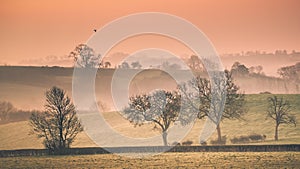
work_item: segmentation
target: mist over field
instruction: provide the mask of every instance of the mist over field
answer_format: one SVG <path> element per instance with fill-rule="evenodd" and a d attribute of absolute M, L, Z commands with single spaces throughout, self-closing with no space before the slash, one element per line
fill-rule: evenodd
<path fill-rule="evenodd" d="M 300 92 L 297 83 L 282 78 L 272 77 L 257 73 L 247 74 L 236 73 L 234 76 L 235 83 L 240 87 L 240 91 L 246 94 L 246 106 L 249 111 L 245 117 L 246 121 L 240 121 L 236 120 L 232 121 L 226 120 L 222 123 L 223 133 L 229 140 L 247 133 L 249 135 L 254 133 L 267 136 L 267 141 L 262 144 L 271 143 L 279 144 L 273 141 L 273 126 L 270 121 L 265 121 L 268 94 L 258 94 L 265 93 L 279 94 L 292 102 L 294 106 L 293 113 L 299 118 L 299 96 Z M 9 101 L 18 109 L 29 110 L 44 110 L 45 98 L 45 92 L 54 85 L 62 88 L 67 91 L 67 95 L 72 99 L 72 88 L 73 68 L 56 67 L 39 67 L 17 66 L 0 66 L 0 100 Z M 112 94 L 111 84 L 116 69 L 108 68 L 100 68 L 97 73 L 95 81 L 95 89 L 98 106 L 104 117 L 112 127 L 115 130 L 129 137 L 146 137 L 159 135 L 158 131 L 153 129 L 152 124 L 146 124 L 141 127 L 135 127 L 127 120 L 115 110 Z M 122 83 L 126 81 L 126 73 L 134 74 L 139 71 L 129 84 L 129 96 L 148 93 L 156 89 L 175 90 L 177 86 L 176 81 L 168 74 L 162 70 L 154 69 L 119 69 L 118 83 Z M 0 149 L 35 148 L 43 148 L 41 141 L 33 135 L 27 135 L 30 130 L 27 120 L 28 113 L 15 122 L 7 124 L 1 126 L 2 137 L 17 138 L 13 145 L 8 138 L 1 141 Z M 282 136 L 282 140 L 278 143 L 298 143 L 298 128 L 291 128 L 285 127 Z M 199 143 L 198 136 L 204 122 L 203 120 L 197 120 L 192 130 L 183 141 L 192 141 L 194 145 Z M 97 146 L 83 131 L 76 140 L 73 146 L 78 147 L 92 147 Z M 183 77 L 187 75 L 187 70 L 172 70 L 179 76 Z M 203 72 L 199 75 L 207 78 L 207 73 Z M 94 109 L 96 105 L 90 105 L 90 109 Z M 217 134 L 214 134 L 211 139 L 215 138 Z M 260 131 L 256 130 L 259 125 Z M 7 133 L 3 131 L 11 131 Z M 21 140 L 27 140 L 22 142 Z"/>
<path fill-rule="evenodd" d="M 53 67 L 42 67 L 10 66 L 0 66 L 0 100 L 8 101 L 12 102 L 15 107 L 22 109 L 43 109 L 45 97 L 45 91 L 53 86 L 58 86 L 66 90 L 69 96 L 72 97 L 72 84 L 73 68 Z M 280 79 L 282 78 L 271 77 L 260 75 L 246 75 L 244 76 L 235 76 L 234 79 L 236 83 L 240 88 L 240 90 L 246 94 L 257 94 L 261 92 L 270 92 L 276 94 L 300 94 L 299 85 L 291 81 Z M 130 84 L 129 89 L 129 95 L 132 95 L 140 93 L 146 93 L 159 88 L 168 90 L 172 90 L 176 89 L 177 84 L 168 74 L 160 70 L 144 70 L 137 75 Z M 111 94 L 111 82 L 115 69 L 99 69 L 96 78 L 95 88 L 98 101 L 102 102 L 109 110 L 113 110 L 113 102 Z M 178 70 L 176 73 L 182 76 L 187 72 L 184 70 Z M 128 71 L 137 72 L 140 70 L 132 69 L 124 69 L 124 74 Z M 205 78 L 208 75 L 202 74 Z"/>

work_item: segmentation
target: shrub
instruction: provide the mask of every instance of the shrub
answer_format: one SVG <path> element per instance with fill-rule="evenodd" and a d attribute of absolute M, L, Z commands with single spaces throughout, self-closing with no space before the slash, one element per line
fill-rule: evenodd
<path fill-rule="evenodd" d="M 234 137 L 230 140 L 233 144 L 242 143 L 247 143 L 251 141 L 264 141 L 266 139 L 266 135 L 255 134 L 251 134 L 247 136 L 243 136 L 243 135 L 238 137 Z"/>
<path fill-rule="evenodd" d="M 211 140 L 210 143 L 210 144 L 215 145 L 225 145 L 226 143 L 227 138 L 225 134 L 225 136 L 222 136 L 221 141 L 220 143 L 218 139 Z"/>
<path fill-rule="evenodd" d="M 249 136 L 245 136 L 241 135 L 243 136 L 235 137 L 232 139 L 231 138 L 231 142 L 234 144 L 239 143 L 246 143 L 250 141 L 250 140 Z"/>
<path fill-rule="evenodd" d="M 206 146 L 208 144 L 206 143 L 208 142 L 204 141 L 200 143 L 202 146 Z"/>
<path fill-rule="evenodd" d="M 176 141 L 172 143 L 172 146 L 180 146 L 181 145 L 180 142 L 176 142 Z"/>
<path fill-rule="evenodd" d="M 249 138 L 252 140 L 250 141 L 264 141 L 266 139 L 266 135 L 255 134 L 251 134 L 250 136 L 249 134 Z"/>
<path fill-rule="evenodd" d="M 239 138 L 237 137 L 232 137 L 234 138 L 230 139 L 231 143 L 235 144 L 239 142 Z"/>
<path fill-rule="evenodd" d="M 193 142 L 189 140 L 188 140 L 184 142 L 182 142 L 183 147 L 184 146 L 187 146 L 192 145 Z"/>
<path fill-rule="evenodd" d="M 263 92 L 258 93 L 260 94 L 273 94 L 271 92 L 267 91 Z"/>

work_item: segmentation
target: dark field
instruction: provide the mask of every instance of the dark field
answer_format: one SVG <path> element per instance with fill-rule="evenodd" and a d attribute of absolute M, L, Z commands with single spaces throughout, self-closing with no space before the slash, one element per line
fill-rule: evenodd
<path fill-rule="evenodd" d="M 31 157 L 20 157 L 0 158 L 1 168 L 233 168 L 299 168 L 300 164 L 300 152 L 248 152 L 244 153 L 232 152 L 208 152 L 202 153 L 165 153 L 151 157 L 141 158 L 129 158 L 124 156 L 112 155 L 110 154 L 94 155 L 66 156 L 53 156 Z"/>

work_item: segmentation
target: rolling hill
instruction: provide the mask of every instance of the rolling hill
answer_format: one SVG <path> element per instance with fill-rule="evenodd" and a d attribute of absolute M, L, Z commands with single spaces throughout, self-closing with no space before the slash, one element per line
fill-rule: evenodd
<path fill-rule="evenodd" d="M 60 87 L 67 91 L 67 94 L 72 98 L 72 82 L 73 68 L 53 67 L 37 67 L 15 66 L 0 66 L 0 101 L 10 101 L 17 108 L 26 110 L 33 109 L 43 110 L 45 95 L 44 97 L 45 91 L 54 86 Z M 298 94 L 300 93 L 298 85 L 278 78 L 258 75 L 259 76 L 253 76 L 235 77 L 235 81 L 242 91 L 248 94 L 255 94 L 267 91 L 272 93 L 285 94 Z M 170 75 L 160 70 L 144 70 L 134 78 L 129 87 L 130 94 L 134 94 L 144 92 L 148 92 L 157 88 L 172 90 L 176 88 L 176 83 Z M 113 100 L 111 94 L 111 84 L 115 69 L 101 69 L 98 70 L 95 82 L 95 91 L 97 99 L 99 100 L 110 109 L 113 110 Z M 140 70 L 130 69 L 122 70 L 124 77 L 121 75 L 120 83 L 126 78 L 125 74 L 137 72 Z M 180 76 L 185 76 L 185 70 L 175 72 Z"/>

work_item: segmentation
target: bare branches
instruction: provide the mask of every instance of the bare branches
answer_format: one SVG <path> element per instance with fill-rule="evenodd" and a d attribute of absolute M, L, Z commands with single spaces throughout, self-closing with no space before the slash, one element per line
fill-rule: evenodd
<path fill-rule="evenodd" d="M 146 122 L 152 122 L 155 124 L 154 129 L 158 124 L 163 134 L 164 144 L 167 145 L 167 139 L 166 141 L 167 131 L 171 124 L 177 120 L 179 114 L 180 108 L 180 104 L 181 96 L 176 91 L 172 92 L 161 90 L 148 95 L 140 95 L 131 97 L 130 100 L 129 106 L 124 109 L 124 114 L 128 120 L 136 126 L 144 124 Z"/>
<path fill-rule="evenodd" d="M 74 140 L 76 136 L 79 132 L 83 131 L 83 128 L 78 119 L 76 115 L 75 108 L 70 99 L 66 96 L 65 91 L 57 87 L 53 87 L 48 91 L 46 93 L 46 103 L 45 107 L 46 111 L 43 113 L 33 113 L 30 118 L 30 123 L 32 127 L 32 132 L 37 134 L 38 138 L 45 138 L 44 143 L 45 147 L 51 150 L 58 150 L 68 148 Z"/>
<path fill-rule="evenodd" d="M 211 81 L 205 78 L 199 76 L 189 82 L 188 84 L 197 91 L 199 92 L 200 102 L 201 104 L 199 105 L 197 114 L 198 118 L 202 118 L 206 116 L 210 117 L 210 109 L 214 109 L 212 110 L 216 113 L 212 113 L 215 115 L 219 114 L 216 112 L 219 111 L 219 106 L 224 99 L 221 98 L 226 94 L 226 98 L 225 107 L 221 118 L 236 119 L 241 119 L 243 115 L 247 111 L 244 106 L 245 104 L 245 95 L 239 92 L 239 87 L 235 85 L 232 77 L 230 71 L 225 71 L 226 80 L 224 81 L 219 80 L 216 78 Z M 179 86 L 181 92 L 188 96 L 185 90 L 184 86 Z M 221 95 L 213 100 L 212 97 L 213 94 Z M 211 84 L 214 83 L 214 85 Z M 214 86 L 214 88 L 211 87 Z"/>
<path fill-rule="evenodd" d="M 0 102 L 0 121 L 3 122 L 1 121 L 6 121 L 8 118 L 9 114 L 13 112 L 15 109 L 11 103 L 9 102 L 4 101 Z"/>
<path fill-rule="evenodd" d="M 288 114 L 291 112 L 292 108 L 289 102 L 281 97 L 281 98 L 276 97 L 278 96 L 268 97 L 268 105 L 269 103 L 266 113 L 267 111 L 267 117 L 268 117 L 274 120 L 276 125 L 275 126 L 275 140 L 278 140 L 278 128 L 280 124 L 294 124 L 296 127 L 296 120 L 295 116 Z"/>
<path fill-rule="evenodd" d="M 101 55 L 96 53 L 93 49 L 85 44 L 79 44 L 71 53 L 70 51 L 69 57 L 71 57 L 73 58 L 75 62 L 75 66 L 82 68 L 98 68 L 99 66 L 99 64 L 98 63 Z M 110 66 L 110 63 L 106 63 L 106 66 Z"/>
<path fill-rule="evenodd" d="M 234 82 L 232 77 L 231 72 L 227 71 L 223 72 L 214 72 L 210 80 L 203 78 L 199 76 L 188 82 L 188 84 L 182 84 L 178 87 L 183 95 L 188 98 L 184 100 L 188 102 L 195 99 L 193 97 L 200 97 L 200 104 L 184 103 L 184 105 L 192 107 L 194 111 L 193 112 L 198 115 L 196 116 L 200 119 L 207 117 L 213 122 L 218 125 L 220 120 L 225 119 L 242 119 L 242 117 L 247 111 L 245 107 L 245 96 L 243 93 L 239 93 L 239 88 Z M 187 85 L 200 95 L 195 95 L 186 91 L 187 89 L 186 85 Z M 182 118 L 184 124 L 189 122 L 187 120 L 192 118 Z M 225 78 L 220 78 L 221 73 L 225 73 Z M 220 129 L 219 125 L 217 129 L 221 130 Z M 220 134 L 217 135 L 221 138 Z"/>

